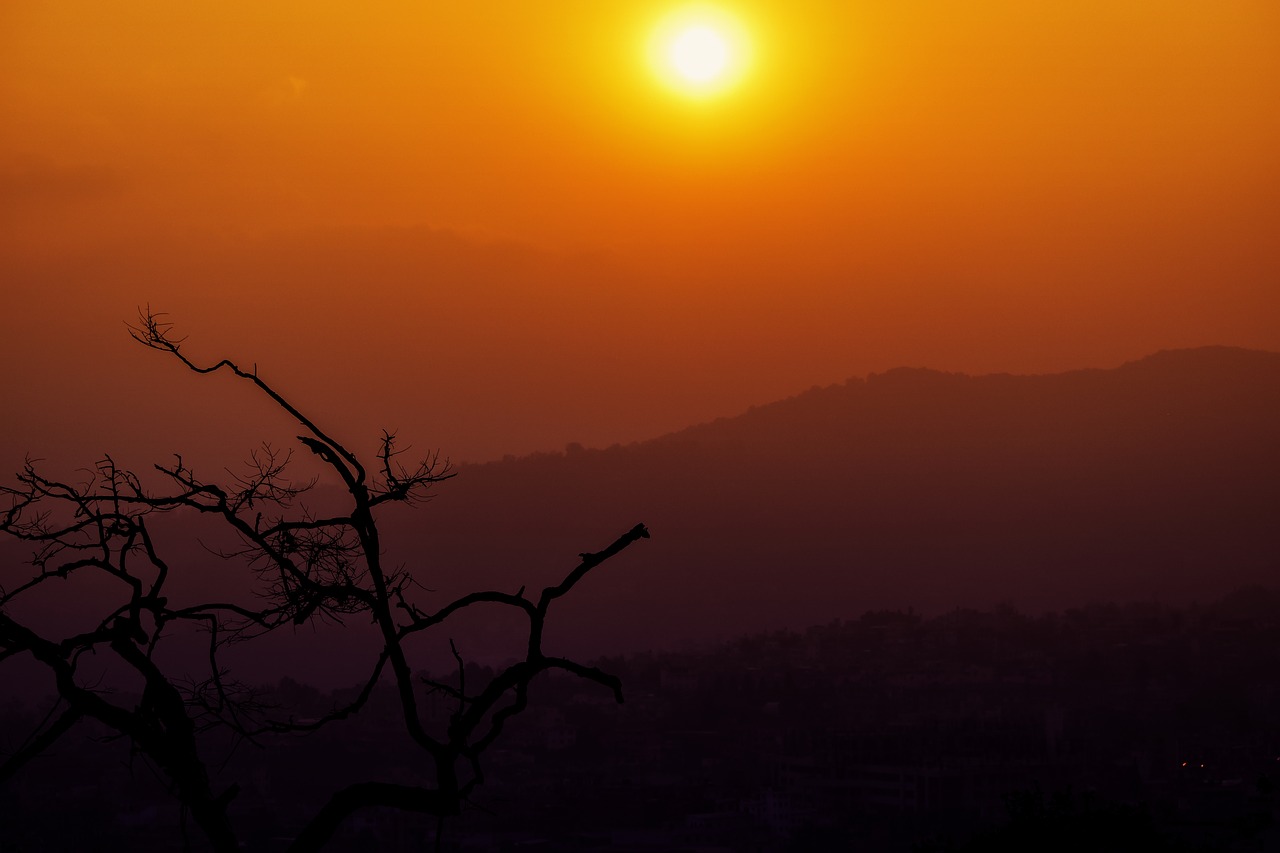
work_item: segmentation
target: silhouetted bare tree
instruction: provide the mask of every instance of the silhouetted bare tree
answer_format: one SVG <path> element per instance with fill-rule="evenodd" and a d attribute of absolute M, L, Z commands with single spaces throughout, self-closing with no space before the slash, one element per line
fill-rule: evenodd
<path fill-rule="evenodd" d="M 418 504 L 435 484 L 454 476 L 447 461 L 433 454 L 408 466 L 401 463 L 393 433 L 383 433 L 374 463 L 367 465 L 257 374 L 225 359 L 204 367 L 190 359 L 162 316 L 146 309 L 129 331 L 140 344 L 169 355 L 198 375 L 227 372 L 251 384 L 302 427 L 298 442 L 337 475 L 344 487 L 342 511 L 317 515 L 301 500 L 312 483 L 297 483 L 288 474 L 289 455 L 266 446 L 250 458 L 247 473 L 220 484 L 202 479 L 181 457 L 157 467 L 158 489 L 106 457 L 79 483 L 46 477 L 31 459 L 12 486 L 0 487 L 8 502 L 0 517 L 0 531 L 32 545 L 34 572 L 0 589 L 0 661 L 25 656 L 46 667 L 56 685 L 57 703 L 24 744 L 0 763 L 0 783 L 88 718 L 116 733 L 158 770 L 193 821 L 218 851 L 236 850 L 241 843 L 227 810 L 239 786 L 215 790 L 200 734 L 219 727 L 243 737 L 311 731 L 359 713 L 381 682 L 394 684 L 404 729 L 435 782 L 420 786 L 376 779 L 353 781 L 337 790 L 295 837 L 290 850 L 321 849 L 350 815 L 364 808 L 386 807 L 437 816 L 455 815 L 484 778 L 481 759 L 511 718 L 525 709 L 530 681 L 547 670 L 560 670 L 596 682 L 622 701 L 620 680 L 596 668 L 543 652 L 543 635 L 551 604 L 571 591 L 594 568 L 649 533 L 638 523 L 602 551 L 585 554 L 561 582 L 532 597 L 519 592 L 475 591 L 434 609 L 418 606 L 410 572 L 385 567 L 377 513 L 384 504 Z M 348 619 L 359 614 L 376 625 L 380 646 L 359 695 L 320 718 L 301 722 L 261 703 L 252 691 L 231 678 L 222 659 L 230 644 L 248 643 L 284 626 Z M 528 624 L 524 655 L 475 692 L 415 676 L 406 646 L 417 635 L 478 604 L 516 610 Z M 251 565 L 257 583 L 252 603 L 213 601 L 179 605 L 170 603 L 172 569 L 153 535 L 153 520 L 175 511 L 210 515 L 238 537 L 239 546 L 219 554 Z M 23 618 L 24 605 L 62 581 L 89 575 L 104 579 L 111 590 L 93 628 L 68 636 L 48 636 Z M 206 633 L 204 661 L 196 678 L 172 665 L 164 644 L 193 626 Z M 140 686 L 140 699 L 126 701 L 97 681 L 103 654 Z M 427 692 L 443 690 L 456 706 L 444 732 L 429 731 L 421 705 Z"/>

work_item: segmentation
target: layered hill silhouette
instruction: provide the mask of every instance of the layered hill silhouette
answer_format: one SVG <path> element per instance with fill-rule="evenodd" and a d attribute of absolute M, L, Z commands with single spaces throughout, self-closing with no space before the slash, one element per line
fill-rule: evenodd
<path fill-rule="evenodd" d="M 649 524 L 655 539 L 605 567 L 565 605 L 555 632 L 568 643 L 622 648 L 670 646 L 774 626 L 810 624 L 882 607 L 913 607 L 927 612 L 1005 602 L 1028 609 L 1067 607 L 1098 600 L 1158 600 L 1171 603 L 1213 597 L 1243 584 L 1280 582 L 1280 354 L 1211 347 L 1164 352 L 1112 369 L 1029 376 L 968 376 L 921 369 L 897 369 L 806 393 L 646 442 L 600 450 L 578 449 L 465 467 L 396 540 L 412 542 L 428 562 L 423 581 L 442 592 L 491 584 L 508 590 L 550 582 L 582 552 L 603 545 L 638 520 Z"/>
<path fill-rule="evenodd" d="M 1005 603 L 1029 610 L 1066 608 L 1094 601 L 1156 600 L 1171 604 L 1212 599 L 1246 584 L 1280 584 L 1280 354 L 1214 347 L 1165 352 L 1113 369 L 1026 376 L 972 376 L 903 368 L 823 388 L 645 442 L 602 449 L 578 448 L 462 467 L 424 508 L 388 511 L 382 522 L 388 563 L 406 565 L 423 585 L 418 603 L 428 608 L 475 589 L 537 590 L 560 581 L 584 551 L 597 551 L 640 521 L 654 536 L 603 565 L 557 605 L 548 626 L 548 651 L 588 656 L 648 648 L 675 648 L 781 626 L 807 626 L 883 608 L 912 608 L 925 613 Z M 243 678 L 348 683 L 361 677 L 372 660 L 371 626 L 308 627 L 258 643 L 235 665 Z M 242 600 L 252 576 L 211 556 L 207 519 L 173 520 L 158 535 L 175 569 L 174 599 Z M 471 609 L 446 629 L 469 659 L 500 660 L 514 651 L 511 628 Z M 52 587 L 45 614 L 68 624 L 99 616 L 102 589 Z M 11 543 L 5 543 L 5 560 L 21 559 Z"/>

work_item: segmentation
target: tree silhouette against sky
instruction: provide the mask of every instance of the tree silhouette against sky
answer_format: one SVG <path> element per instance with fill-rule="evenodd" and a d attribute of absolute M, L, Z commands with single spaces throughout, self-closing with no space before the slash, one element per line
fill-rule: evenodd
<path fill-rule="evenodd" d="M 411 571 L 385 566 L 377 516 L 384 505 L 421 503 L 436 484 L 455 476 L 447 461 L 435 453 L 405 465 L 393 434 L 384 431 L 374 461 L 366 464 L 257 374 L 225 359 L 204 367 L 188 357 L 163 316 L 147 308 L 129 329 L 135 341 L 173 357 L 197 375 L 227 372 L 251 384 L 302 428 L 297 440 L 343 483 L 341 510 L 317 513 L 304 501 L 312 482 L 294 480 L 288 469 L 291 454 L 265 445 L 250 457 L 246 472 L 221 483 L 205 480 L 181 457 L 155 466 L 157 487 L 105 457 L 77 483 L 46 476 L 37 462 L 29 459 L 14 485 L 0 487 L 8 502 L 0 511 L 0 531 L 31 546 L 33 573 L 0 572 L 0 661 L 26 657 L 45 667 L 57 689 L 53 707 L 19 747 L 0 762 L 1 783 L 88 719 L 108 728 L 153 766 L 216 851 L 237 850 L 241 841 L 227 808 L 241 790 L 235 782 L 214 784 L 206 732 L 221 730 L 261 744 L 263 736 L 310 732 L 361 712 L 379 684 L 390 681 L 398 698 L 398 717 L 434 784 L 418 785 L 382 779 L 353 779 L 337 789 L 292 840 L 291 851 L 322 848 L 350 815 L 376 806 L 446 818 L 457 814 L 484 778 L 482 758 L 509 720 L 527 707 L 529 684 L 540 674 L 555 669 L 598 683 L 622 702 L 621 682 L 603 670 L 543 652 L 543 635 L 551 606 L 596 567 L 649 533 L 638 523 L 603 550 L 585 554 L 559 583 L 534 596 L 489 590 L 471 592 L 433 609 L 421 606 L 414 594 L 422 588 Z M 352 625 L 361 619 L 375 624 L 379 645 L 358 694 L 318 718 L 303 718 L 270 704 L 231 674 L 224 661 L 229 647 L 248 644 L 285 627 L 324 623 Z M 449 684 L 414 672 L 408 645 L 460 612 L 483 604 L 521 613 L 528 627 L 522 656 L 479 687 L 465 684 L 463 655 L 448 641 L 460 674 Z M 246 601 L 171 601 L 181 564 L 169 558 L 153 533 L 162 516 L 188 512 L 211 517 L 240 543 L 217 554 L 252 569 L 253 596 Z M 88 629 L 65 635 L 39 621 L 40 601 L 76 593 L 79 582 L 90 582 L 101 605 Z M 424 698 L 443 690 L 452 706 L 444 731 L 431 730 Z M 198 664 L 174 649 L 198 632 L 205 652 Z M 110 659 L 112 678 L 104 677 L 103 659 Z"/>

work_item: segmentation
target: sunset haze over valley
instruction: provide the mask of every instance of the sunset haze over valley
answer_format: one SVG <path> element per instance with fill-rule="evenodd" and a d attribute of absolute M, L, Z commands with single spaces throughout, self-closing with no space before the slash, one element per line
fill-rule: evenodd
<path fill-rule="evenodd" d="M 344 436 L 358 446 L 385 425 L 461 460 L 644 439 L 820 385 L 904 365 L 974 373 L 1028 373 L 1115 366 L 1159 349 L 1216 344 L 1280 350 L 1280 242 L 1280 13 L 1271 2 L 1088 2 L 1067 4 L 723 3 L 710 8 L 736 22 L 750 50 L 734 85 L 701 98 L 671 88 L 652 67 L 650 40 L 668 18 L 700 4 L 558 2 L 376 3 L 356 9 L 322 4 L 8 3 L 0 14 L 0 254 L 8 309 L 0 320 L 12 408 L 2 427 L 6 458 L 129 452 L 141 463 L 159 443 L 240 455 L 262 437 L 225 433 L 255 403 L 218 386 L 200 389 L 130 346 L 121 326 L 143 304 L 168 313 L 199 351 L 247 360 L 301 400 L 332 410 Z M 207 417 L 174 418 L 173 403 L 212 406 Z"/>
<path fill-rule="evenodd" d="M 56 853 L 490 853 L 528 849 L 585 853 L 1211 853 L 1280 850 L 1280 1 L 1274 0 L 371 0 L 362 4 L 289 0 L 0 0 L 0 851 Z"/>

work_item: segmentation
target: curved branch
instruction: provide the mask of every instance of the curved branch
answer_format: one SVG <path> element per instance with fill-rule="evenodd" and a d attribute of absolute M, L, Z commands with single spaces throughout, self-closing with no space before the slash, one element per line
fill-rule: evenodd
<path fill-rule="evenodd" d="M 153 312 L 149 308 L 139 310 L 139 326 L 126 324 L 134 340 L 149 348 L 170 353 L 189 369 L 199 374 L 211 374 L 225 368 L 237 377 L 251 382 L 309 431 L 327 452 L 322 452 L 312 445 L 312 439 L 302 439 L 309 448 L 318 452 L 342 477 L 349 486 L 364 482 L 366 474 L 358 459 L 341 444 L 329 436 L 313 422 L 253 371 L 245 371 L 230 359 L 223 359 L 212 365 L 203 367 L 190 360 L 180 349 L 186 338 L 176 338 L 171 335 L 172 324 L 162 320 L 163 314 Z"/>
<path fill-rule="evenodd" d="M 295 839 L 288 849 L 292 853 L 310 853 L 321 849 L 330 839 L 342 822 L 355 812 L 363 809 L 381 807 L 444 817 L 457 815 L 460 811 L 459 798 L 454 794 L 420 787 L 380 782 L 364 782 L 351 785 L 335 793 L 320 811 Z"/>
<path fill-rule="evenodd" d="M 50 726 L 32 736 L 24 745 L 11 755 L 0 767 L 0 783 L 10 777 L 25 764 L 48 749 L 64 734 L 83 718 L 83 714 L 73 707 L 63 712 Z"/>
<path fill-rule="evenodd" d="M 651 535 L 644 524 L 638 524 L 601 552 L 579 554 L 582 562 L 559 585 L 544 589 L 537 605 L 539 611 L 545 613 L 551 601 L 566 594 L 593 568 L 620 552 L 639 539 L 648 539 Z"/>
<path fill-rule="evenodd" d="M 524 611 L 532 618 L 537 614 L 533 603 L 521 595 L 504 593 L 493 591 L 482 591 L 468 594 L 448 604 L 431 614 L 416 616 L 410 624 L 401 628 L 398 633 L 401 638 L 444 622 L 454 613 L 472 605 L 482 603 L 495 603 L 515 607 Z"/>

